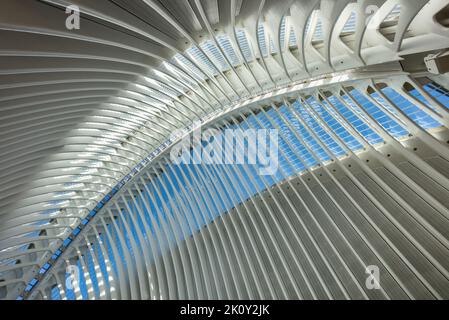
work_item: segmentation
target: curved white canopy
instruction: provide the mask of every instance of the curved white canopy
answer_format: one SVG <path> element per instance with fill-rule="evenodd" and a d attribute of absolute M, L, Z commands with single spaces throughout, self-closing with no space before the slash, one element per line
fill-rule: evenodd
<path fill-rule="evenodd" d="M 362 0 L 358 1 L 306 0 L 176 0 L 169 1 L 129 0 L 3 0 L 0 6 L 0 189 L 0 297 L 10 299 L 28 295 L 24 290 L 93 208 L 139 164 L 151 167 L 148 156 L 169 146 L 171 134 L 178 129 L 189 128 L 198 120 L 212 125 L 229 115 L 259 107 L 320 95 L 323 102 L 327 92 L 339 93 L 346 84 L 366 94 L 376 84 L 386 84 L 399 92 L 409 85 L 430 101 L 418 78 L 425 76 L 448 88 L 447 75 L 434 76 L 425 70 L 424 57 L 448 49 L 449 41 L 446 0 Z M 437 106 L 427 114 L 440 113 L 438 120 L 443 127 L 448 127 L 449 117 L 443 106 L 433 102 Z M 67 19 L 76 19 L 77 7 L 80 13 L 79 29 L 67 29 Z M 434 149 L 447 158 L 448 151 L 435 143 Z M 409 122 L 403 126 L 410 132 L 421 132 Z M 50 284 L 39 289 L 43 297 Z"/>

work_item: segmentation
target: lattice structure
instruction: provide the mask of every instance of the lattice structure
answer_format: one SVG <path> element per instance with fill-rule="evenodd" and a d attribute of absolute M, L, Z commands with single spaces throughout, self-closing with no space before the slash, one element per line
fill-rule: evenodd
<path fill-rule="evenodd" d="M 330 299 L 449 298 L 449 80 L 447 74 L 431 74 L 423 61 L 427 55 L 445 52 L 449 46 L 448 0 L 282 0 L 179 0 L 167 1 L 145 0 L 3 0 L 0 6 L 0 189 L 0 299 Z M 175 164 L 171 152 L 181 138 L 172 134 L 181 128 L 188 135 L 201 125 L 202 129 L 214 129 L 217 137 L 228 129 L 275 130 L 278 134 L 278 170 L 270 176 L 257 173 L 262 164 Z M 379 266 L 381 278 L 380 290 L 366 288 L 366 267 Z M 80 10 L 80 29 L 67 29 L 67 6 Z M 191 157 L 215 150 L 212 141 L 189 149 Z M 231 158 L 246 148 L 254 153 L 254 147 L 236 138 L 234 149 L 225 155 Z M 75 283 L 67 270 L 79 270 Z"/>

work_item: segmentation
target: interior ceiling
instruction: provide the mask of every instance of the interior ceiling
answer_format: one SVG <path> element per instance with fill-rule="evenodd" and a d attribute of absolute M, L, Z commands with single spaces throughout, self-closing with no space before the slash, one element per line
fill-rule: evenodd
<path fill-rule="evenodd" d="M 167 1 L 129 0 L 2 0 L 0 14 L 0 190 L 0 275 L 6 275 L 0 285 L 9 299 L 19 296 L 34 274 L 79 223 L 116 184 L 153 151 L 160 147 L 176 129 L 189 127 L 194 120 L 205 119 L 236 106 L 267 104 L 273 94 L 282 99 L 286 91 L 293 94 L 309 85 L 325 86 L 327 80 L 337 82 L 349 75 L 363 79 L 393 75 L 409 76 L 397 62 L 403 58 L 447 48 L 449 33 L 441 19 L 432 18 L 449 4 L 446 0 L 367 0 L 353 1 L 307 0 L 265 1 L 253 0 L 173 0 Z M 65 7 L 77 5 L 81 12 L 80 29 L 67 30 Z M 372 8 L 379 8 L 371 17 Z"/>

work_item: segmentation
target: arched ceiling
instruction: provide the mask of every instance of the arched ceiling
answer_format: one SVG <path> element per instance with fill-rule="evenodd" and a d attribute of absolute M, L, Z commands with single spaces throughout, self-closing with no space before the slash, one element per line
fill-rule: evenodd
<path fill-rule="evenodd" d="M 167 141 L 173 131 L 190 126 L 194 121 L 211 119 L 218 113 L 248 104 L 262 104 L 311 86 L 323 86 L 352 78 L 368 79 L 377 74 L 409 74 L 398 62 L 449 47 L 447 22 L 433 17 L 449 4 L 442 0 L 361 0 L 357 1 L 307 0 L 270 1 L 248 0 L 176 0 L 170 1 L 130 0 L 3 0 L 0 6 L 0 155 L 0 272 L 8 275 L 0 286 L 7 289 L 7 298 L 18 296 L 31 278 L 30 270 L 37 269 L 101 199 L 140 162 Z M 80 29 L 66 29 L 66 6 L 77 5 L 81 11 Z"/>

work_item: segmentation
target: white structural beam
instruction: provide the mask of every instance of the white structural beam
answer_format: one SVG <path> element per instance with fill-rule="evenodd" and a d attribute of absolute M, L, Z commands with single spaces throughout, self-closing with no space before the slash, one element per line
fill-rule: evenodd
<path fill-rule="evenodd" d="M 0 6 L 0 299 L 49 298 L 57 293 L 61 299 L 324 298 L 448 298 L 448 265 L 449 123 L 447 74 L 435 75 L 426 72 L 424 56 L 445 52 L 449 46 L 448 0 L 286 0 L 282 1 L 224 0 L 167 1 L 83 0 L 3 0 Z M 252 167 L 206 166 L 177 166 L 167 156 L 178 138 L 171 135 L 181 128 L 190 132 L 200 123 L 206 128 L 277 129 L 283 147 L 279 150 L 280 168 L 275 178 L 255 177 Z M 385 275 L 385 286 L 378 292 L 364 288 L 364 267 L 377 264 Z M 78 267 L 85 290 L 66 288 L 66 266 Z M 79 28 L 67 25 L 79 20 Z"/>

